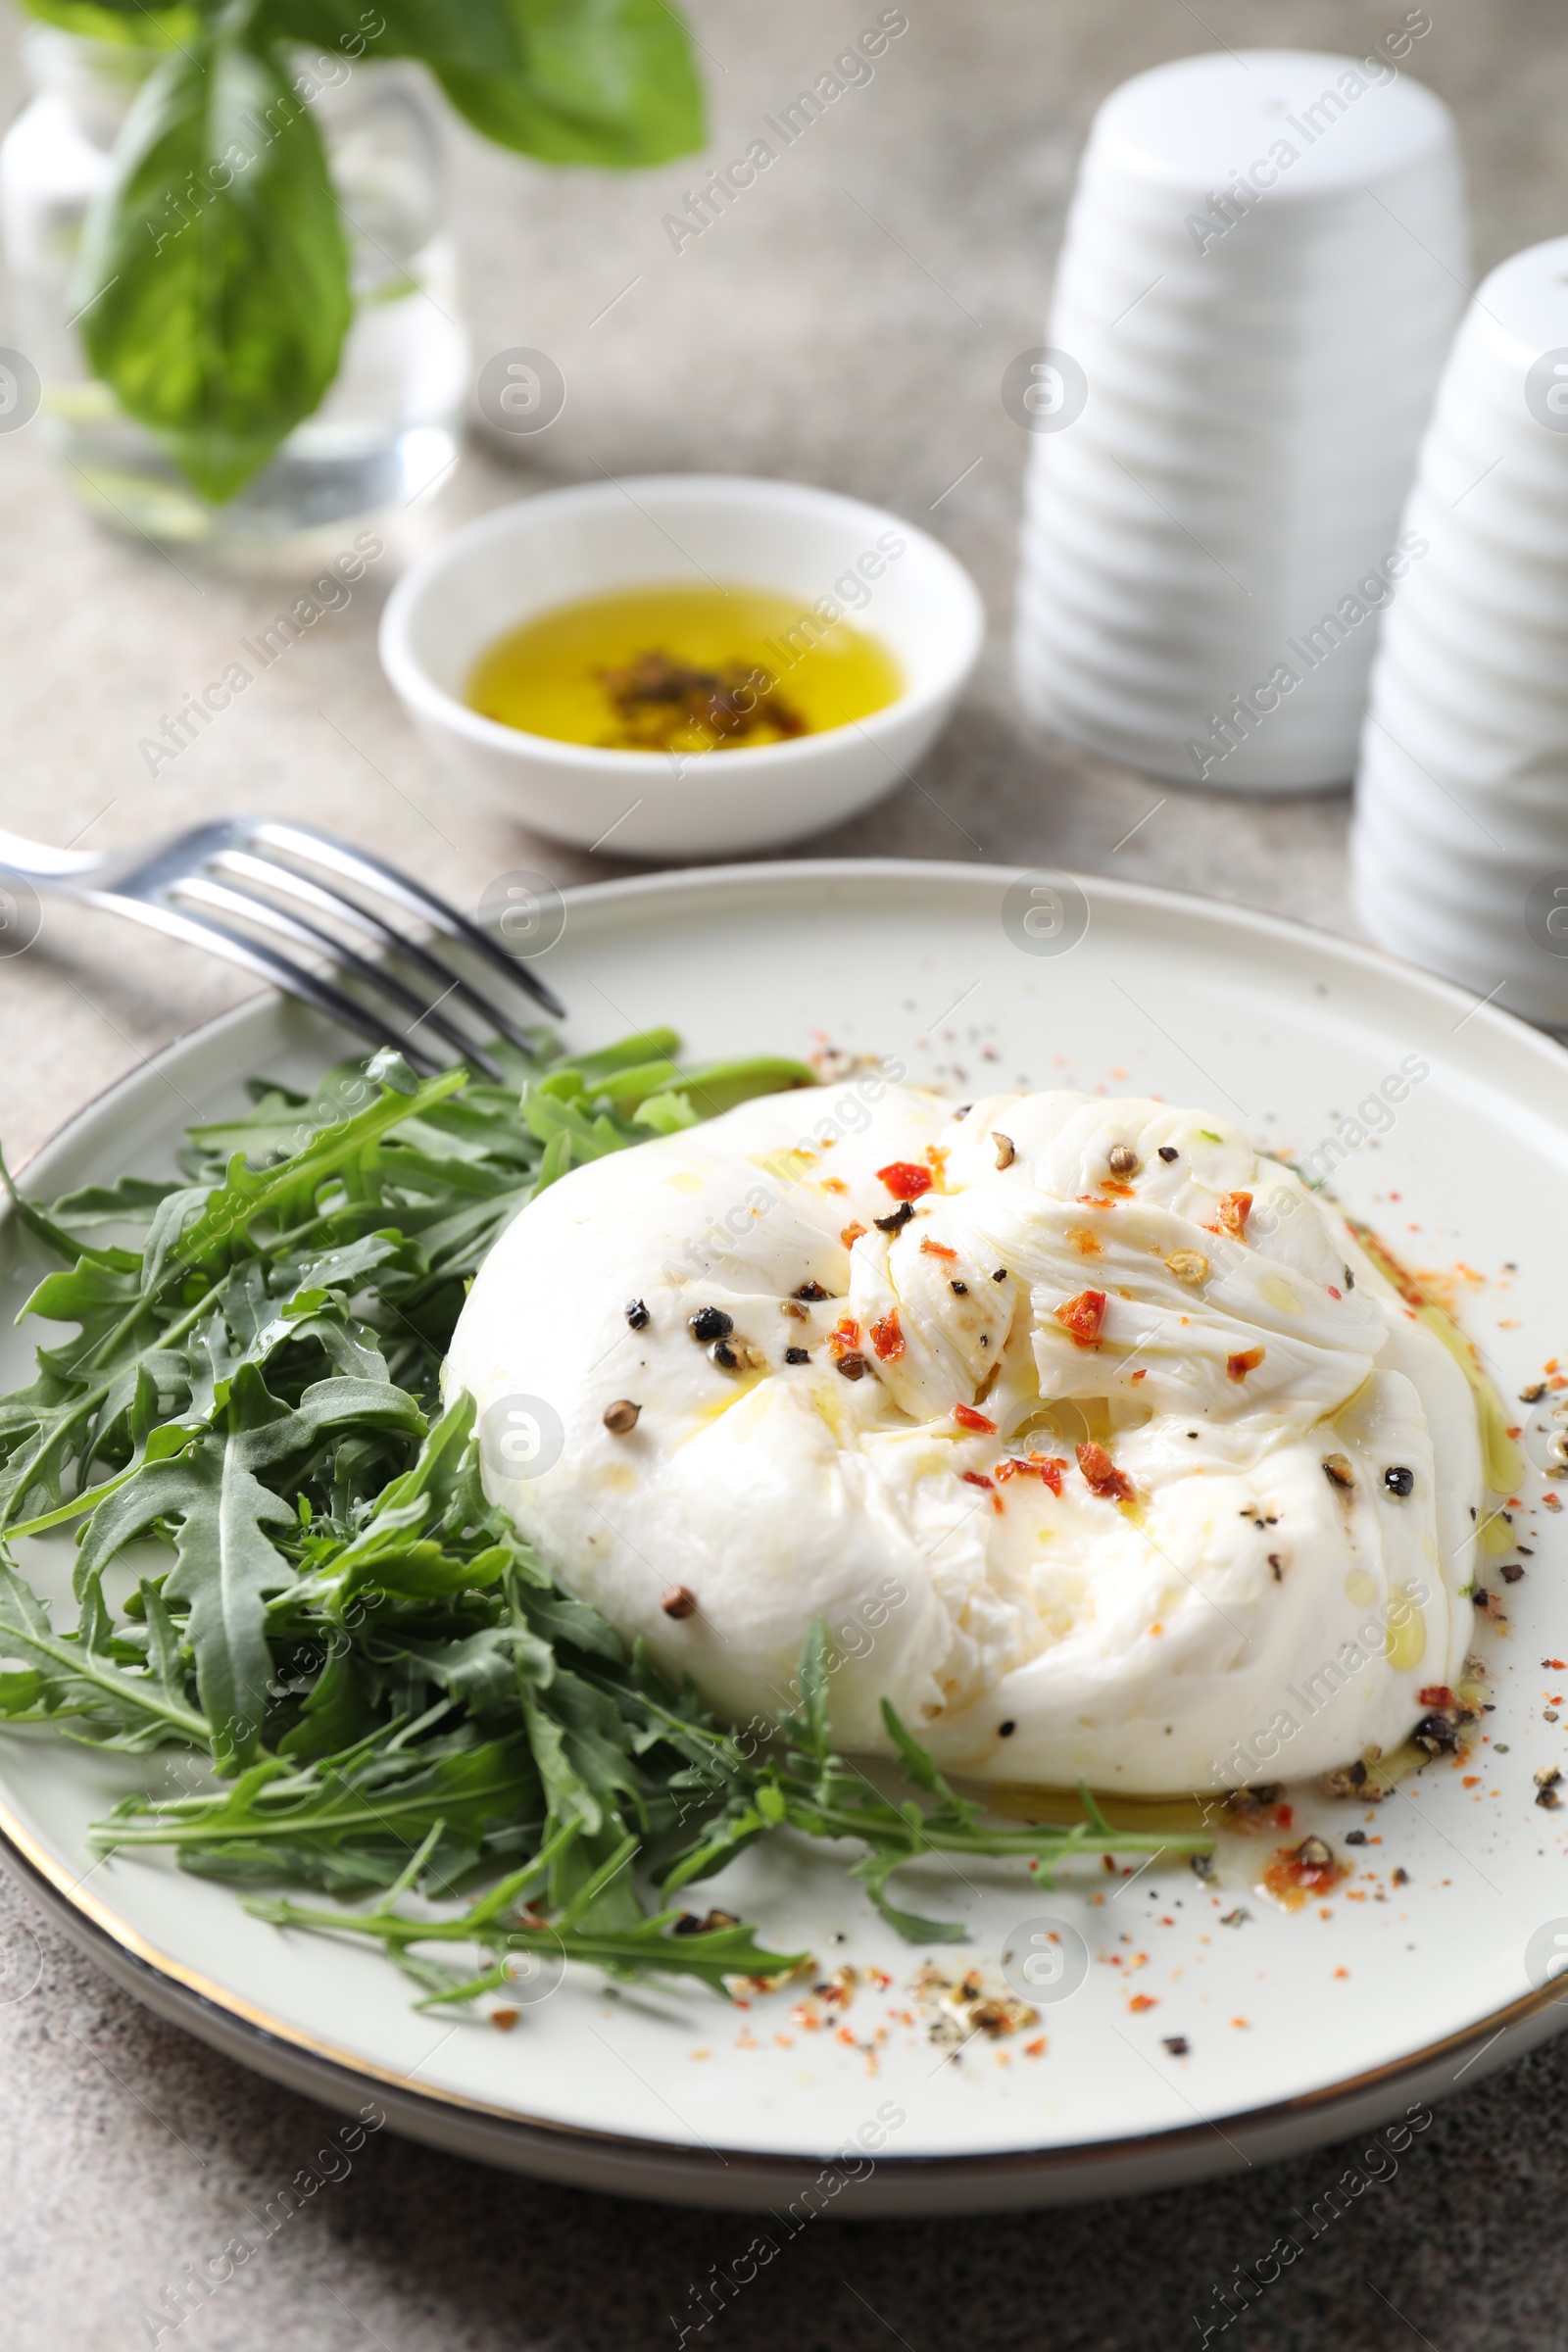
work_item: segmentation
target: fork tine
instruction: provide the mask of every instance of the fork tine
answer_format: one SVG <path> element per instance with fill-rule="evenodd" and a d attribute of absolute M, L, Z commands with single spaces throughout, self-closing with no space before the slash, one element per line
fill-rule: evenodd
<path fill-rule="evenodd" d="M 210 867 L 278 890 L 336 921 L 347 921 L 386 950 L 415 963 L 447 994 L 455 994 L 502 1036 L 524 1053 L 531 1053 L 530 1041 L 522 1029 L 472 986 L 465 976 L 440 960 L 421 942 L 399 931 L 371 909 L 342 894 L 327 890 L 290 866 L 245 850 L 230 847 L 218 850 L 209 860 Z"/>
<path fill-rule="evenodd" d="M 393 867 L 315 828 L 275 819 L 259 820 L 252 838 L 315 861 L 366 887 L 375 889 L 482 956 L 496 970 L 533 996 L 555 1018 L 565 1018 L 565 1008 L 548 986 L 525 964 L 509 956 L 479 928 L 450 905 Z"/>
<path fill-rule="evenodd" d="M 470 1042 L 436 1004 L 428 1006 L 390 970 L 371 963 L 318 925 L 237 886 L 198 874 L 180 878 L 170 887 L 180 897 L 236 914 L 324 956 L 373 996 L 378 992 L 415 1016 L 404 1036 L 404 1042 L 421 1022 L 446 1039 L 458 1054 L 498 1081 L 502 1076 L 499 1066 L 484 1049 Z"/>
<path fill-rule="evenodd" d="M 336 1023 L 378 1046 L 391 1048 L 432 1075 L 440 1065 L 421 1048 L 413 1048 L 376 1014 L 318 975 L 294 963 L 266 943 L 249 938 L 217 921 L 164 903 L 110 890 L 83 889 L 77 894 L 83 903 L 96 905 L 220 956 L 299 1000 Z"/>

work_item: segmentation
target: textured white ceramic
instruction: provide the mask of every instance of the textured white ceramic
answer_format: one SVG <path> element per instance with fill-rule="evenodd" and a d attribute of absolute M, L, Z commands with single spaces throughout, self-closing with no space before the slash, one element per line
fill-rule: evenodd
<path fill-rule="evenodd" d="M 1375 1812 L 1295 1792 L 1295 1824 L 1223 1837 L 1212 1884 L 1159 1861 L 1131 1878 L 1077 1867 L 1051 1890 L 1010 1865 L 914 1871 L 909 1899 L 964 1921 L 970 1942 L 933 1954 L 895 1939 L 832 1852 L 788 1845 L 749 1856 L 704 1892 L 831 1965 L 886 1970 L 814 2027 L 794 2014 L 803 1986 L 731 2010 L 705 1993 L 622 1988 L 573 1974 L 504 2035 L 479 2020 L 417 2013 L 413 1986 L 364 1949 L 280 1934 L 246 1914 L 230 1890 L 144 1858 L 91 1865 L 86 1824 L 157 1765 L 93 1753 L 41 1730 L 0 1734 L 0 1838 L 42 1900 L 136 1995 L 260 2070 L 349 2111 L 373 2094 L 399 2129 L 516 2169 L 630 2193 L 808 2214 L 934 2213 L 1064 2201 L 1160 2185 L 1304 2148 L 1469 2085 L 1568 2020 L 1537 1987 L 1568 1928 L 1567 1813 L 1537 1809 L 1534 1769 L 1563 1751 L 1541 1707 L 1564 1683 L 1538 1661 L 1568 1654 L 1568 1543 L 1532 1471 L 1513 1523 L 1534 1556 L 1506 1596 L 1513 1632 L 1484 1631 L 1496 1704 L 1477 1765 L 1433 1767 Z M 817 862 L 658 876 L 575 893 L 551 967 L 585 1047 L 633 1018 L 671 1020 L 701 1055 L 763 1047 L 899 1056 L 913 1079 L 960 1094 L 1022 1082 L 1075 1084 L 1217 1104 L 1275 1148 L 1332 1161 L 1341 1198 L 1428 1265 L 1470 1264 L 1464 1316 L 1510 1397 L 1564 1342 L 1559 1232 L 1568 1154 L 1568 1055 L 1541 1035 L 1375 952 L 1237 909 L 1127 886 L 952 865 Z M 340 1043 L 295 1007 L 266 998 L 173 1047 L 82 1114 L 28 1170 L 33 1192 L 169 1166 L 181 1120 L 238 1106 L 249 1069 L 307 1084 Z M 984 1970 L 1043 1917 L 1086 1945 L 1084 1978 L 1007 2039 L 935 2044 L 912 1979 L 927 1957 Z M 1321 1905 L 1286 1913 L 1256 1885 L 1274 1849 L 1322 1832 L 1359 1875 Z M 0 1222 L 0 1280 L 19 1303 L 40 1254 L 10 1215 Z M 26 1562 L 69 1622 L 70 1546 L 32 1543 Z M 0 1329 L 0 1381 L 28 1376 L 37 1324 L 12 1328 Z M 1392 1110 L 1377 1090 L 1411 1057 L 1424 1070 Z"/>
<path fill-rule="evenodd" d="M 1362 741 L 1352 846 L 1357 911 L 1374 939 L 1539 1021 L 1568 1027 L 1568 237 L 1518 253 L 1490 274 L 1471 305 L 1445 374 L 1403 525 L 1429 545 L 1386 625 Z"/>
<path fill-rule="evenodd" d="M 379 635 L 383 667 L 410 713 L 457 777 L 522 823 L 563 840 L 622 855 L 699 858 L 789 841 L 843 820 L 903 783 L 945 722 L 980 652 L 985 614 L 971 576 L 935 539 L 893 514 L 821 489 L 780 481 L 695 475 L 633 477 L 554 491 L 487 514 L 457 532 L 403 577 L 388 603 Z M 902 695 L 862 721 L 791 740 L 683 759 L 568 744 L 522 732 L 474 712 L 462 698 L 475 660 L 503 632 L 554 607 L 612 590 L 669 582 L 760 587 L 800 600 L 794 637 L 802 650 L 843 612 L 890 649 L 906 682 Z"/>
<path fill-rule="evenodd" d="M 1298 791 L 1348 780 L 1378 617 L 1409 566 L 1397 547 L 1397 515 L 1465 285 L 1467 235 L 1458 149 L 1447 109 L 1380 49 L 1368 60 L 1278 49 L 1194 56 L 1141 74 L 1112 94 L 1095 120 L 1070 216 L 1048 331 L 1054 368 L 1027 420 L 1034 432 L 1022 530 L 1015 670 L 1035 714 L 1074 740 L 1173 781 L 1252 792 Z"/>

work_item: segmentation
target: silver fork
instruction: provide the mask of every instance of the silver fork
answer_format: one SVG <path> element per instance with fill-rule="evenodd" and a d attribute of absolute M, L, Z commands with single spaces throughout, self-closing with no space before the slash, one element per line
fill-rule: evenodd
<path fill-rule="evenodd" d="M 397 868 L 318 829 L 286 820 L 241 816 L 192 828 L 149 852 L 117 858 L 42 845 L 0 830 L 0 891 L 9 876 L 39 892 L 113 910 L 238 964 L 381 1047 L 392 1047 L 426 1074 L 441 1066 L 439 1058 L 415 1033 L 429 1030 L 488 1077 L 502 1077 L 496 1059 L 445 1008 L 460 1004 L 494 1035 L 527 1049 L 527 1036 L 508 1012 L 464 970 L 353 896 L 317 878 L 323 874 L 395 906 L 527 994 L 557 1018 L 565 1010 L 544 981 L 450 905 Z M 271 940 L 284 940 L 327 965 L 324 974 L 283 953 Z M 248 923 L 270 938 L 251 937 L 235 921 Z"/>

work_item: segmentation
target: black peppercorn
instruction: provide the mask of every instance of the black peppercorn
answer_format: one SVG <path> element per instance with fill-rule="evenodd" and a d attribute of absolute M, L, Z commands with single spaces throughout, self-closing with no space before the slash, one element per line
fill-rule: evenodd
<path fill-rule="evenodd" d="M 714 1342 L 728 1337 L 733 1330 L 733 1318 L 722 1310 L 711 1306 L 703 1306 L 689 1317 L 689 1328 L 694 1338 L 701 1343 Z"/>
<path fill-rule="evenodd" d="M 1384 1472 L 1384 1485 L 1389 1492 L 1398 1497 L 1407 1497 L 1413 1491 L 1415 1481 L 1413 1472 L 1409 1468 L 1401 1466 L 1390 1466 Z"/>
<path fill-rule="evenodd" d="M 649 1310 L 643 1298 L 637 1298 L 627 1301 L 624 1311 L 628 1324 L 632 1330 L 641 1330 L 647 1327 L 651 1319 Z"/>
<path fill-rule="evenodd" d="M 790 1347 L 785 1351 L 785 1363 L 792 1365 L 800 1365 L 809 1361 L 809 1351 L 806 1348 L 798 1347 Z"/>

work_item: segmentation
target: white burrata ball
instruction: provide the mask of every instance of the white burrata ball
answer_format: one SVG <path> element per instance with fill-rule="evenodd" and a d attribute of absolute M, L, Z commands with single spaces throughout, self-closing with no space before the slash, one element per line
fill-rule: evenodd
<path fill-rule="evenodd" d="M 818 1617 L 832 1640 L 831 1724 L 847 1750 L 890 1754 L 884 1696 L 947 1770 L 1012 1783 L 1159 1794 L 1322 1772 L 1401 1740 L 1465 1660 L 1481 1460 L 1474 1406 L 1460 1368 L 1363 1254 L 1340 1214 L 1213 1113 L 1066 1092 L 998 1095 L 957 1110 L 932 1094 L 871 1081 L 771 1097 L 572 1170 L 522 1210 L 491 1252 L 463 1310 L 447 1368 L 449 1395 L 469 1392 L 490 1431 L 518 1399 L 544 1400 L 565 1435 L 548 1468 L 484 1446 L 485 1487 L 567 1588 L 737 1722 L 773 1721 L 794 1699 L 802 1642 Z"/>

